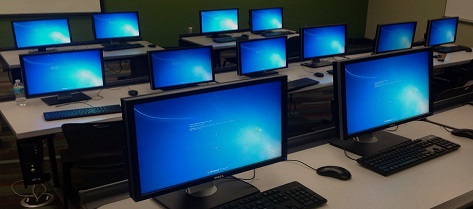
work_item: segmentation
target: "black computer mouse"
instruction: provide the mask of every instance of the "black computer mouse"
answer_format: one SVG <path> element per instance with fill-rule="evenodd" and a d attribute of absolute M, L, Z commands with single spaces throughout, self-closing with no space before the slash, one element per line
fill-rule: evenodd
<path fill-rule="evenodd" d="M 468 138 L 473 139 L 473 129 L 456 129 L 452 131 L 451 130 L 451 134 L 455 136 L 465 137 Z"/>
<path fill-rule="evenodd" d="M 155 44 L 149 44 L 148 47 L 153 48 L 157 47 L 156 46 Z"/>
<path fill-rule="evenodd" d="M 315 71 L 314 76 L 319 77 L 323 77 L 324 75 L 324 73 L 320 72 L 316 72 Z"/>
<path fill-rule="evenodd" d="M 467 47 L 465 50 L 467 52 L 472 52 L 472 48 Z"/>
<path fill-rule="evenodd" d="M 138 95 L 138 91 L 136 90 L 129 90 L 128 93 L 130 96 L 137 96 Z"/>
<path fill-rule="evenodd" d="M 318 175 L 332 177 L 341 180 L 349 180 L 351 177 L 351 173 L 346 169 L 342 167 L 338 166 L 322 166 L 324 167 L 317 168 L 316 171 Z"/>

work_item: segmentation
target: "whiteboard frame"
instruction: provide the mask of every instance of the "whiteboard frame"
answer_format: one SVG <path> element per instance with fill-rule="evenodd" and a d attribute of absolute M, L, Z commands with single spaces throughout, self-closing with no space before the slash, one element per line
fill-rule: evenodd
<path fill-rule="evenodd" d="M 13 15 L 45 14 L 59 14 L 82 13 L 96 13 L 102 11 L 102 0 L 1 0 L 0 12 L 0 16 Z"/>

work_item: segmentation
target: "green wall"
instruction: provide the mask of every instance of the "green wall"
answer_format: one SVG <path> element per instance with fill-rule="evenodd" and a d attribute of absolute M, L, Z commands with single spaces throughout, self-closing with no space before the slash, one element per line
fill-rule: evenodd
<path fill-rule="evenodd" d="M 103 0 L 104 12 L 127 11 L 139 11 L 143 39 L 155 43 L 160 46 L 176 46 L 178 42 L 178 34 L 187 33 L 189 26 L 193 27 L 194 33 L 200 30 L 198 19 L 199 19 L 198 10 L 229 8 L 239 8 L 240 22 L 240 28 L 248 28 L 248 10 L 253 8 L 276 7 L 284 7 L 284 22 L 285 28 L 296 30 L 302 26 L 307 26 L 329 24 L 344 23 L 348 23 L 348 37 L 364 37 L 368 5 L 368 0 L 353 0 L 349 1 L 343 0 L 232 0 L 176 0 L 172 1 L 156 0 Z M 70 17 L 72 38 L 74 42 L 83 41 L 91 41 L 93 38 L 90 16 L 85 16 L 77 15 Z M 0 17 L 0 34 L 2 34 L 2 38 L 0 38 L 0 48 L 5 48 L 14 47 L 14 43 L 10 25 L 11 17 Z M 12 19 L 22 19 L 19 16 Z"/>

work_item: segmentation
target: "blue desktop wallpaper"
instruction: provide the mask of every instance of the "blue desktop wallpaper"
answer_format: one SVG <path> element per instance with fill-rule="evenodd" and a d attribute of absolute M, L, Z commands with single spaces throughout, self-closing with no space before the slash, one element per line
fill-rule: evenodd
<path fill-rule="evenodd" d="M 241 44 L 239 53 L 241 73 L 244 74 L 268 70 L 283 68 L 287 66 L 286 47 L 286 37 L 285 36 L 281 37 L 268 39 L 258 39 L 250 41 L 237 43 Z"/>
<path fill-rule="evenodd" d="M 251 22 L 252 31 L 260 31 L 267 30 L 280 29 L 283 27 L 282 24 L 282 8 L 270 8 L 266 9 L 259 9 L 251 11 L 252 19 L 251 17 L 252 24 Z"/>
<path fill-rule="evenodd" d="M 403 23 L 400 24 L 381 25 L 380 32 L 379 36 L 378 44 L 377 52 L 383 52 L 407 49 L 411 48 L 414 35 L 415 35 L 415 23 Z"/>
<path fill-rule="evenodd" d="M 211 48 L 203 48 L 187 49 L 164 51 L 157 51 L 151 54 L 151 59 L 153 75 L 152 79 L 153 79 L 154 88 L 166 87 L 187 84 L 210 81 L 213 80 L 211 56 Z"/>
<path fill-rule="evenodd" d="M 455 18 L 447 18 L 443 19 L 437 20 L 432 20 L 431 24 L 430 35 L 428 42 L 429 47 L 430 46 L 434 46 L 449 43 L 453 43 L 455 40 L 457 28 L 457 19 Z"/>
<path fill-rule="evenodd" d="M 346 65 L 345 70 L 346 88 L 346 108 L 348 135 L 392 123 L 405 119 L 428 113 L 429 111 L 429 63 L 432 59 L 428 56 L 428 52 L 417 53 L 351 64 Z"/>
<path fill-rule="evenodd" d="M 303 59 L 322 57 L 345 53 L 346 25 L 335 25 L 337 26 L 317 27 L 307 28 L 303 28 L 303 44 L 304 42 L 303 51 Z"/>
<path fill-rule="evenodd" d="M 216 176 L 223 172 L 249 165 L 276 158 L 281 156 L 281 139 L 281 87 L 279 82 L 274 82 L 244 87 L 218 91 L 135 105 L 134 111 L 137 142 L 137 149 L 142 193 L 147 193 L 209 176 Z"/>
<path fill-rule="evenodd" d="M 69 27 L 67 19 L 52 19 L 50 20 L 45 20 L 23 21 L 13 23 L 13 28 L 15 32 L 17 46 L 18 48 L 31 47 L 50 45 L 59 44 L 64 44 L 71 43 L 71 39 L 69 31 Z"/>
<path fill-rule="evenodd" d="M 234 9 L 229 9 L 231 10 L 224 10 L 202 11 L 201 14 L 201 32 L 203 33 L 214 32 L 226 31 L 237 30 L 238 28 L 238 10 Z"/>
<path fill-rule="evenodd" d="M 137 13 L 133 12 L 128 13 L 109 13 L 95 14 L 93 15 L 94 21 L 94 25 L 96 38 L 101 39 L 115 38 L 138 37 L 140 36 L 139 24 L 138 19 Z"/>
<path fill-rule="evenodd" d="M 46 54 L 38 54 L 36 55 L 23 57 L 23 69 L 25 72 L 25 86 L 29 95 L 44 94 L 52 92 L 89 88 L 104 86 L 101 57 L 101 50 L 75 51 Z"/>

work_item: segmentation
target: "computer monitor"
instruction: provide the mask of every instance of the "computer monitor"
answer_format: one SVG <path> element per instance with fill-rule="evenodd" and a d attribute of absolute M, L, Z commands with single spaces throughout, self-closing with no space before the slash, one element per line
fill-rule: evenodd
<path fill-rule="evenodd" d="M 445 44 L 454 43 L 456 39 L 457 30 L 458 22 L 459 17 L 448 17 L 450 18 L 433 19 L 428 21 L 427 27 L 426 38 L 426 46 L 437 46 Z"/>
<path fill-rule="evenodd" d="M 238 66 L 237 71 L 238 75 L 243 75 L 253 77 L 263 76 L 277 73 L 276 69 L 287 68 L 288 65 L 287 58 L 286 42 L 287 40 L 286 36 L 280 36 L 278 37 L 257 39 L 253 39 L 244 41 L 237 42 L 237 52 Z"/>
<path fill-rule="evenodd" d="M 258 192 L 257 188 L 241 180 L 230 177 L 233 175 L 285 160 L 287 156 L 286 145 L 287 109 L 287 76 L 272 76 L 206 86 L 169 91 L 161 93 L 121 99 L 126 133 L 128 164 L 130 168 L 129 185 L 130 196 L 136 201 L 153 198 L 168 208 L 211 208 L 247 195 Z"/>
<path fill-rule="evenodd" d="M 138 12 L 115 12 L 111 13 L 97 13 L 92 15 L 93 28 L 95 39 L 104 42 L 104 46 L 116 44 L 120 44 L 120 42 L 135 41 L 141 40 L 140 26 L 139 21 L 139 17 Z"/>
<path fill-rule="evenodd" d="M 164 89 L 162 90 L 193 86 L 199 83 L 209 82 L 214 81 L 214 75 L 212 65 L 212 46 L 204 46 L 202 47 L 182 48 L 153 51 L 148 53 L 150 65 L 150 81 L 151 89 Z"/>
<path fill-rule="evenodd" d="M 87 50 L 63 51 L 58 51 L 43 53 L 20 55 L 21 72 L 23 81 L 25 86 L 25 94 L 27 98 L 55 95 L 56 96 L 41 98 L 47 105 L 54 105 L 92 99 L 79 91 L 93 89 L 103 87 L 105 82 L 105 76 L 104 76 L 102 51 L 99 49 L 85 49 Z"/>
<path fill-rule="evenodd" d="M 201 34 L 208 35 L 211 37 L 214 38 L 225 36 L 224 33 L 236 32 L 239 28 L 239 16 L 238 12 L 239 12 L 237 8 L 233 8 L 231 9 L 227 9 L 205 10 L 201 10 L 199 13 Z"/>
<path fill-rule="evenodd" d="M 334 92 L 336 104 L 335 113 L 337 120 L 337 134 L 341 140 L 334 140 L 332 144 L 359 155 L 363 156 L 400 143 L 409 140 L 384 130 L 407 122 L 424 118 L 432 114 L 433 108 L 431 94 L 431 84 L 433 75 L 432 48 L 421 48 L 380 54 L 359 58 L 343 60 L 334 62 Z"/>
<path fill-rule="evenodd" d="M 413 43 L 417 22 L 401 22 L 403 23 L 383 24 L 378 24 L 377 29 L 375 40 L 374 54 L 381 53 L 390 52 L 400 50 L 410 49 Z"/>
<path fill-rule="evenodd" d="M 301 60 L 311 60 L 308 62 L 302 62 L 301 65 L 314 68 L 318 67 L 327 66 L 332 64 L 332 62 L 325 61 L 319 60 L 321 58 L 345 54 L 346 53 L 347 33 L 347 24 L 339 24 L 337 25 L 330 25 L 311 27 L 304 27 L 300 28 L 301 44 Z"/>
<path fill-rule="evenodd" d="M 62 18 L 57 19 L 42 19 L 36 20 L 14 21 L 11 22 L 14 37 L 14 41 L 17 49 L 33 48 L 37 48 L 37 52 L 45 52 L 47 47 L 54 47 L 59 46 L 66 45 L 71 43 L 71 39 L 69 23 L 68 19 Z"/>
<path fill-rule="evenodd" d="M 253 33 L 258 34 L 277 29 L 282 29 L 283 27 L 283 8 L 279 7 L 275 7 L 277 8 L 273 8 L 253 9 L 249 10 L 250 30 Z"/>

